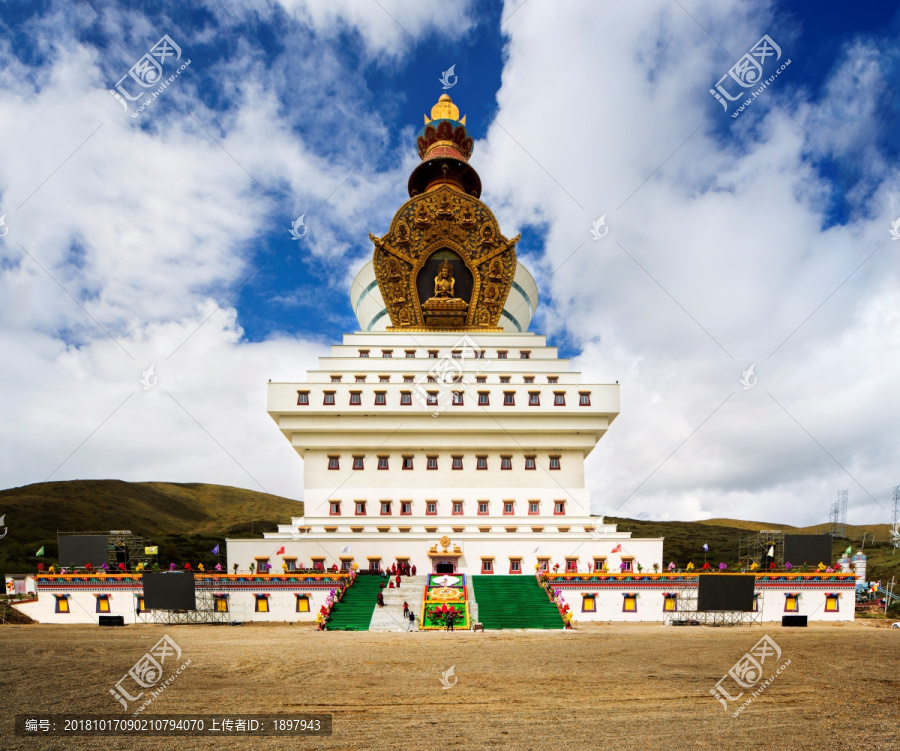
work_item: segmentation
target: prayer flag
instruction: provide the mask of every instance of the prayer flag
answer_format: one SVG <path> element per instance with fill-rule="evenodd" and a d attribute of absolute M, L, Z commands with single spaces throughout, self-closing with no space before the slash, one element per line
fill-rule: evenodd
<path fill-rule="evenodd" d="M 212 554 L 217 555 L 219 554 L 219 546 L 217 543 L 211 551 Z"/>
<path fill-rule="evenodd" d="M 703 550 L 706 552 L 710 551 L 709 550 L 709 548 L 708 544 L 704 544 L 703 546 Z"/>
<path fill-rule="evenodd" d="M 145 547 L 145 555 L 157 555 L 158 553 L 158 546 L 147 546 L 149 547 Z"/>
<path fill-rule="evenodd" d="M 850 557 L 852 554 L 852 546 L 848 546 L 844 554 L 845 556 Z"/>
<path fill-rule="evenodd" d="M 275 555 L 280 555 L 284 553 L 286 551 L 285 550 L 284 546 L 282 546 L 276 551 Z"/>
<path fill-rule="evenodd" d="M 34 554 L 38 557 L 44 556 L 44 546 L 41 546 L 39 550 Z"/>
<path fill-rule="evenodd" d="M 774 546 L 775 545 L 771 546 L 767 554 L 768 557 L 774 557 Z"/>
<path fill-rule="evenodd" d="M 622 548 L 620 543 L 619 545 L 612 549 L 611 553 L 621 552 Z"/>

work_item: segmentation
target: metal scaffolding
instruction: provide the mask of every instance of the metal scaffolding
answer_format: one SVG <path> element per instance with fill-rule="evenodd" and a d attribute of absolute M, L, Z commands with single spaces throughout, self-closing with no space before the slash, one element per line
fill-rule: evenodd
<path fill-rule="evenodd" d="M 761 530 L 755 535 L 741 537 L 739 543 L 739 559 L 741 569 L 750 571 L 754 562 L 761 571 L 767 570 L 773 561 L 778 569 L 784 566 L 784 533 L 779 530 Z"/>
<path fill-rule="evenodd" d="M 145 567 L 150 567 L 156 560 L 156 555 L 146 555 L 145 549 L 153 544 L 150 540 L 140 535 L 135 535 L 129 530 L 106 530 L 102 531 L 57 531 L 57 539 L 64 536 L 102 536 L 107 538 L 107 563 L 111 569 L 116 569 L 120 563 L 124 563 L 128 569 L 134 569 L 138 564 L 143 563 Z"/>
<path fill-rule="evenodd" d="M 891 542 L 894 548 L 900 547 L 900 485 L 893 487 L 893 500 L 892 521 L 890 530 Z"/>
<path fill-rule="evenodd" d="M 153 623 L 170 625 L 181 624 L 227 624 L 229 620 L 229 613 L 217 610 L 213 593 L 204 592 L 198 589 L 196 593 L 196 610 L 154 610 L 139 614 L 139 619 L 145 623 Z"/>

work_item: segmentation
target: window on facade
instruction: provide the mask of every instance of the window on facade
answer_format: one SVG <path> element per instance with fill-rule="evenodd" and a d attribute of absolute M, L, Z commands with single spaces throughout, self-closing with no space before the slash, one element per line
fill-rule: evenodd
<path fill-rule="evenodd" d="M 69 599 L 68 595 L 55 595 L 55 601 L 56 606 L 55 611 L 57 613 L 70 613 Z"/>
<path fill-rule="evenodd" d="M 217 612 L 223 612 L 227 613 L 229 610 L 228 603 L 228 599 L 227 595 L 213 595 L 214 603 L 214 610 Z"/>
<path fill-rule="evenodd" d="M 554 392 L 554 406 L 565 406 L 565 392 Z"/>
<path fill-rule="evenodd" d="M 476 456 L 476 470 L 488 470 L 487 458 L 486 456 Z"/>
<path fill-rule="evenodd" d="M 632 572 L 634 560 L 631 558 L 622 558 L 620 569 L 621 572 Z"/>
<path fill-rule="evenodd" d="M 451 358 L 454 359 L 461 359 L 463 353 L 459 350 L 453 350 L 451 353 Z"/>
<path fill-rule="evenodd" d="M 524 376 L 522 381 L 526 384 L 533 384 L 534 382 L 534 376 Z"/>
<path fill-rule="evenodd" d="M 368 564 L 369 562 L 369 570 L 373 572 L 380 572 L 380 559 L 369 559 Z"/>
<path fill-rule="evenodd" d="M 353 458 L 353 470 L 364 470 L 364 457 L 360 455 L 354 455 Z"/>
<path fill-rule="evenodd" d="M 324 391 L 324 396 L 323 405 L 335 405 L 335 391 Z"/>
<path fill-rule="evenodd" d="M 482 349 L 476 352 L 476 359 L 485 359 L 485 357 L 486 351 Z"/>
<path fill-rule="evenodd" d="M 452 456 L 452 470 L 463 470 L 463 456 Z"/>
<path fill-rule="evenodd" d="M 590 396 L 590 392 L 579 392 L 579 406 L 590 406 L 591 404 Z"/>
<path fill-rule="evenodd" d="M 366 501 L 355 501 L 355 515 L 366 515 Z"/>
<path fill-rule="evenodd" d="M 136 601 L 136 608 L 139 613 L 144 613 L 148 612 L 145 604 L 145 600 L 143 596 L 137 596 Z"/>
<path fill-rule="evenodd" d="M 839 612 L 839 596 L 836 594 L 826 594 L 825 612 Z"/>
<path fill-rule="evenodd" d="M 388 464 L 389 456 L 378 456 L 378 460 L 377 467 L 380 470 L 387 470 L 389 467 L 389 462 Z"/>
<path fill-rule="evenodd" d="M 560 470 L 560 456 L 549 456 L 549 469 L 554 470 Z"/>
<path fill-rule="evenodd" d="M 416 356 L 416 351 L 414 350 L 405 350 L 405 357 L 408 359 L 414 359 Z"/>
<path fill-rule="evenodd" d="M 577 559 L 573 558 L 566 558 L 566 573 L 573 573 L 577 572 Z"/>
<path fill-rule="evenodd" d="M 409 501 L 401 501 L 400 508 L 401 506 L 401 515 L 411 515 L 411 507 L 412 503 Z"/>
<path fill-rule="evenodd" d="M 339 456 L 328 456 L 328 470 L 339 470 Z"/>
<path fill-rule="evenodd" d="M 296 612 L 310 612 L 310 601 L 308 595 L 302 595 L 298 594 L 296 597 Z"/>
<path fill-rule="evenodd" d="M 507 359 L 507 351 L 503 350 L 498 350 L 497 353 L 497 358 L 500 359 Z"/>
<path fill-rule="evenodd" d="M 525 456 L 525 470 L 534 470 L 536 467 L 536 456 Z"/>
<path fill-rule="evenodd" d="M 342 376 L 338 375 L 330 375 L 331 383 L 341 383 L 342 379 Z"/>
<path fill-rule="evenodd" d="M 479 391 L 478 394 L 478 406 L 489 406 L 489 392 L 485 391 Z"/>
<path fill-rule="evenodd" d="M 350 402 L 349 400 L 350 405 L 361 405 L 361 392 L 357 391 L 351 391 L 350 394 Z"/>
<path fill-rule="evenodd" d="M 330 504 L 330 515 L 341 515 L 341 505 L 339 501 L 331 501 Z"/>
<path fill-rule="evenodd" d="M 596 595 L 583 595 L 582 612 L 596 612 Z"/>
<path fill-rule="evenodd" d="M 514 506 L 513 502 L 505 501 L 503 505 L 503 511 L 504 515 L 512 515 L 514 512 Z"/>
<path fill-rule="evenodd" d="M 359 350 L 359 357 L 362 358 L 368 358 L 369 356 L 369 350 Z"/>
<path fill-rule="evenodd" d="M 382 384 L 391 382 L 390 381 L 390 376 L 388 375 L 379 375 L 379 383 L 383 383 Z"/>
<path fill-rule="evenodd" d="M 602 572 L 606 565 L 606 558 L 594 558 L 593 562 L 594 572 Z"/>
<path fill-rule="evenodd" d="M 436 507 L 437 505 L 435 501 L 428 501 L 426 504 L 426 515 L 436 515 Z"/>
<path fill-rule="evenodd" d="M 358 383 L 365 383 L 366 381 L 366 376 L 364 375 L 356 375 L 355 378 L 355 382 Z"/>
<path fill-rule="evenodd" d="M 521 573 L 521 559 L 510 559 L 510 574 L 517 574 Z"/>
<path fill-rule="evenodd" d="M 426 467 L 427 470 L 438 470 L 438 457 L 431 455 L 432 456 L 427 456 L 427 460 Z"/>
<path fill-rule="evenodd" d="M 625 594 L 623 598 L 623 612 L 637 612 L 637 594 Z"/>
<path fill-rule="evenodd" d="M 565 501 L 556 501 L 554 504 L 554 515 L 565 515 Z"/>
<path fill-rule="evenodd" d="M 673 594 L 664 595 L 664 612 L 673 612 L 677 611 L 677 596 Z"/>
<path fill-rule="evenodd" d="M 799 596 L 796 594 L 787 594 L 785 602 L 785 612 L 798 612 L 799 608 Z"/>
<path fill-rule="evenodd" d="M 499 383 L 502 384 L 509 384 L 511 376 L 506 375 L 508 376 L 499 376 Z"/>
<path fill-rule="evenodd" d="M 403 383 L 413 383 L 414 381 L 414 376 L 410 375 L 404 375 L 403 378 Z"/>
<path fill-rule="evenodd" d="M 269 606 L 268 595 L 261 595 L 257 594 L 255 597 L 255 612 L 264 613 L 269 612 Z"/>
<path fill-rule="evenodd" d="M 431 359 L 437 359 L 438 357 L 438 350 L 428 350 L 428 358 Z"/>
<path fill-rule="evenodd" d="M 429 375 L 425 378 L 428 383 L 436 383 L 437 381 L 435 376 Z"/>
<path fill-rule="evenodd" d="M 558 376 L 548 376 L 547 379 L 548 384 L 557 384 L 558 382 Z"/>
<path fill-rule="evenodd" d="M 382 358 L 392 358 L 392 354 L 393 350 L 382 350 Z"/>
<path fill-rule="evenodd" d="M 427 394 L 426 404 L 429 406 L 436 406 L 438 403 L 438 392 L 434 391 L 428 391 Z"/>
<path fill-rule="evenodd" d="M 489 574 L 493 573 L 493 561 L 490 559 L 482 559 L 482 573 Z"/>
<path fill-rule="evenodd" d="M 463 515 L 463 503 L 460 501 L 454 501 L 452 504 L 452 511 L 453 515 Z"/>
<path fill-rule="evenodd" d="M 479 501 L 478 506 L 478 515 L 487 515 L 489 512 L 489 506 L 488 502 L 483 501 Z"/>
<path fill-rule="evenodd" d="M 540 392 L 529 392 L 529 397 L 528 402 L 529 406 L 540 406 Z"/>
<path fill-rule="evenodd" d="M 96 613 L 110 613 L 110 606 L 109 595 L 96 595 Z"/>
<path fill-rule="evenodd" d="M 529 515 L 539 515 L 539 502 L 535 501 L 529 501 Z"/>
<path fill-rule="evenodd" d="M 375 399 L 374 404 L 377 406 L 382 406 L 386 404 L 386 392 L 380 391 L 382 392 L 375 392 Z"/>
<path fill-rule="evenodd" d="M 512 456 L 501 456 L 501 470 L 512 470 Z"/>
<path fill-rule="evenodd" d="M 504 392 L 504 397 L 503 402 L 504 406 L 515 406 L 515 392 L 510 391 L 508 392 Z"/>
<path fill-rule="evenodd" d="M 520 359 L 530 359 L 530 351 L 520 351 Z"/>
<path fill-rule="evenodd" d="M 381 501 L 381 515 L 391 515 L 391 501 Z"/>
<path fill-rule="evenodd" d="M 479 384 L 485 384 L 487 381 L 486 376 L 476 376 L 476 383 Z"/>
<path fill-rule="evenodd" d="M 761 603 L 760 602 L 760 595 L 757 593 L 755 593 L 753 603 L 753 612 L 760 612 Z"/>
<path fill-rule="evenodd" d="M 400 404 L 403 406 L 412 405 L 412 396 L 411 392 L 407 391 L 402 391 L 401 394 Z"/>
<path fill-rule="evenodd" d="M 297 404 L 301 406 L 309 406 L 309 391 L 298 391 L 298 399 Z"/>
<path fill-rule="evenodd" d="M 284 561 L 287 571 L 296 571 L 296 559 L 292 558 L 284 558 Z"/>
<path fill-rule="evenodd" d="M 403 470 L 413 470 L 413 456 L 407 456 L 402 456 L 402 466 L 401 464 Z"/>
<path fill-rule="evenodd" d="M 453 391 L 452 394 L 452 405 L 463 405 L 464 392 L 460 391 Z"/>

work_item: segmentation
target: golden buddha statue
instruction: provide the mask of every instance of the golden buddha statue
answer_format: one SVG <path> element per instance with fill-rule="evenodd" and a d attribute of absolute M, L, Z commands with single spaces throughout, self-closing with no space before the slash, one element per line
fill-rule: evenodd
<path fill-rule="evenodd" d="M 454 296 L 455 280 L 452 274 L 452 266 L 449 261 L 445 261 L 440 264 L 438 273 L 434 280 L 434 298 L 448 298 L 452 299 Z"/>

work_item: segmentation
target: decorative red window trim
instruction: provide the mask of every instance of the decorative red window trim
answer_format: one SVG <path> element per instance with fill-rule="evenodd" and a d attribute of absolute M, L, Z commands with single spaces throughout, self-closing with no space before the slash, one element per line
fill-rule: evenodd
<path fill-rule="evenodd" d="M 437 515 L 437 501 L 426 501 L 426 515 Z M 433 510 L 429 510 L 429 507 L 433 507 Z"/>
<path fill-rule="evenodd" d="M 565 508 L 566 506 L 565 501 L 554 501 L 554 515 L 565 515 Z"/>
<path fill-rule="evenodd" d="M 509 574 L 514 575 L 518 575 L 522 574 L 522 558 L 510 558 Z M 514 564 L 516 565 L 516 569 L 514 569 Z"/>
<path fill-rule="evenodd" d="M 540 515 L 540 501 L 529 501 L 529 508 L 528 515 Z M 532 511 L 532 505 L 535 505 L 537 507 L 536 510 Z"/>
<path fill-rule="evenodd" d="M 334 502 L 336 501 L 330 501 L 329 504 L 329 516 L 341 516 L 341 501 Z M 334 509 L 336 505 L 337 510 Z"/>
<path fill-rule="evenodd" d="M 485 501 L 478 501 L 478 508 L 477 515 L 489 515 L 489 502 Z M 482 512 L 482 507 L 485 509 Z"/>
<path fill-rule="evenodd" d="M 400 515 L 404 516 L 408 515 L 412 515 L 412 501 L 400 501 Z"/>
<path fill-rule="evenodd" d="M 464 506 L 462 501 L 452 501 L 452 515 L 464 515 Z"/>
<path fill-rule="evenodd" d="M 514 502 L 508 501 L 503 501 L 503 515 L 514 515 Z M 507 510 L 507 506 L 509 506 L 509 510 Z"/>

